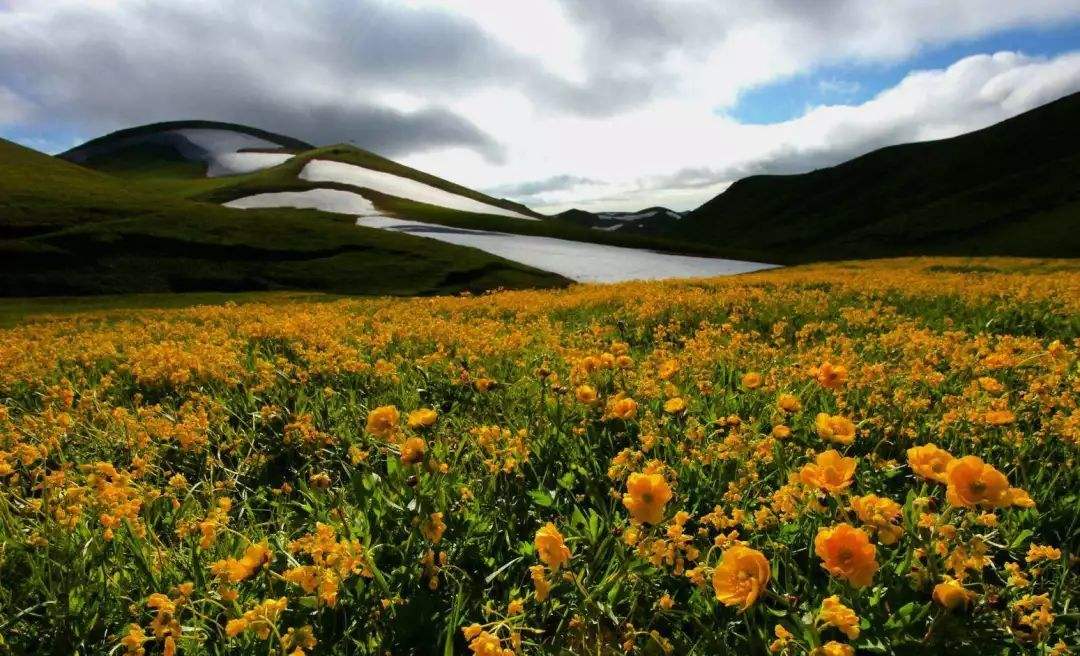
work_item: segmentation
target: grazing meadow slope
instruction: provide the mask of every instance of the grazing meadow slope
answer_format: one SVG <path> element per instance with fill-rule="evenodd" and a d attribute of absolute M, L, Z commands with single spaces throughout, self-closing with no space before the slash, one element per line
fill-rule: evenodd
<path fill-rule="evenodd" d="M 359 294 L 420 294 L 482 291 L 498 287 L 549 287 L 567 283 L 562 278 L 476 251 L 404 235 L 356 227 L 350 217 L 308 210 L 286 209 L 236 210 L 170 196 L 159 189 L 88 169 L 0 139 L 0 296 L 111 294 L 141 292 L 299 289 Z M 233 178 L 198 178 L 212 183 Z"/>
<path fill-rule="evenodd" d="M 1080 269 L 1070 261 L 915 259 L 806 266 L 704 281 L 638 283 L 460 297 L 309 302 L 283 299 L 180 309 L 128 309 L 28 318 L 0 334 L 0 647 L 14 653 L 215 654 L 759 654 L 777 654 L 1054 653 L 1077 643 L 1080 453 Z"/>
<path fill-rule="evenodd" d="M 1000 255 L 1080 258 L 1080 99 L 1078 92 L 990 127 L 950 139 L 887 147 L 836 166 L 797 175 L 766 175 L 747 177 L 671 226 L 670 236 L 707 241 L 753 259 L 783 263 L 912 255 Z"/>

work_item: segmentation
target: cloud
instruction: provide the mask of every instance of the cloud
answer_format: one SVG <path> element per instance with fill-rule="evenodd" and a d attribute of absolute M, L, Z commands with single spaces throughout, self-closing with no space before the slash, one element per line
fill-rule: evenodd
<path fill-rule="evenodd" d="M 31 104 L 4 86 L 0 84 L 0 126 L 7 124 L 14 124 L 25 120 L 32 110 Z"/>
<path fill-rule="evenodd" d="M 506 196 L 518 198 L 523 198 L 556 191 L 564 191 L 587 185 L 603 185 L 602 181 L 590 178 L 565 174 L 552 176 L 541 180 L 529 181 L 504 185 L 487 189 L 487 193 L 496 196 Z"/>
<path fill-rule="evenodd" d="M 739 176 L 760 172 L 791 172 L 829 165 L 882 145 L 955 134 L 994 122 L 1078 88 L 1075 57 L 1033 59 L 1014 53 L 966 59 L 940 71 L 914 72 L 896 87 L 863 104 L 814 107 L 797 120 L 771 125 L 744 125 L 724 114 L 747 90 L 842 62 L 857 72 L 860 66 L 900 62 L 923 49 L 1019 28 L 1056 26 L 1080 20 L 1078 0 L 1030 0 L 987 7 L 985 0 L 866 2 L 862 0 L 763 0 L 751 3 L 713 0 L 620 0 L 616 3 L 563 0 L 326 0 L 320 2 L 215 0 L 0 0 L 0 133 L 45 144 L 160 120 L 203 118 L 245 123 L 319 143 L 348 141 L 471 187 L 497 190 L 551 211 L 579 204 L 617 211 L 667 203 L 678 209 L 691 209 Z M 857 78 L 819 82 L 839 101 Z"/>
<path fill-rule="evenodd" d="M 469 22 L 439 11 L 415 11 L 377 2 L 300 5 L 288 2 L 200 4 L 153 2 L 90 6 L 60 3 L 0 14 L 0 79 L 33 100 L 38 109 L 33 119 L 23 123 L 47 125 L 61 122 L 91 135 L 136 124 L 183 118 L 205 118 L 251 124 L 318 142 L 352 140 L 393 157 L 420 149 L 460 146 L 473 149 L 494 164 L 502 161 L 502 148 L 469 119 L 451 111 L 436 97 L 408 110 L 374 104 L 371 99 L 384 89 L 436 87 L 445 95 L 456 92 L 518 60 L 486 44 L 482 34 Z"/>

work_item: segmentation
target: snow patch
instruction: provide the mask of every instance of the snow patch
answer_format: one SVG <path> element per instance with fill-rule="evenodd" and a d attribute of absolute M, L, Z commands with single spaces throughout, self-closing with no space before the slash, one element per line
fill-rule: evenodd
<path fill-rule="evenodd" d="M 189 128 L 170 131 L 187 140 L 206 154 L 202 157 L 208 164 L 207 177 L 216 177 L 248 173 L 279 165 L 293 156 L 287 153 L 271 153 L 237 152 L 246 149 L 280 149 L 280 145 L 274 142 L 240 132 L 220 129 Z"/>
<path fill-rule="evenodd" d="M 462 211 L 497 215 L 526 220 L 539 220 L 534 217 L 478 201 L 411 179 L 351 164 L 327 160 L 316 159 L 309 162 L 300 173 L 300 179 L 318 182 L 332 182 L 365 188 L 381 193 L 401 198 Z"/>
<path fill-rule="evenodd" d="M 333 189 L 312 189 L 298 192 L 281 192 L 263 193 L 240 198 L 227 202 L 224 206 L 241 209 L 285 207 L 305 209 L 316 209 L 329 212 L 363 216 L 382 216 L 370 201 L 358 193 Z"/>
<path fill-rule="evenodd" d="M 728 275 L 772 268 L 776 265 L 712 258 L 665 254 L 653 251 L 550 238 L 456 228 L 389 217 L 365 217 L 357 219 L 357 225 L 396 231 L 478 249 L 513 261 L 558 274 L 576 281 L 607 283 L 624 281 Z"/>

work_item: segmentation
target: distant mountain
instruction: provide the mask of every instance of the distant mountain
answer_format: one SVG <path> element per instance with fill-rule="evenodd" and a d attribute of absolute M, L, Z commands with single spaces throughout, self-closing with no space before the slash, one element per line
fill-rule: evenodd
<path fill-rule="evenodd" d="M 347 144 L 318 148 L 301 140 L 243 125 L 210 121 L 173 121 L 130 128 L 99 137 L 59 155 L 63 159 L 101 171 L 144 182 L 157 183 L 160 189 L 182 192 L 214 192 L 212 199 L 220 201 L 236 201 L 238 194 L 257 188 L 262 195 L 276 191 L 265 177 L 253 186 L 251 178 L 216 182 L 206 178 L 235 178 L 276 167 L 296 158 L 298 166 L 290 167 L 292 180 L 283 180 L 281 176 L 269 176 L 282 185 L 277 191 L 297 192 L 316 187 L 346 185 L 369 195 L 364 197 L 378 208 L 393 211 L 403 200 L 460 211 L 532 219 L 541 217 L 523 205 L 491 197 Z M 276 200 L 265 196 L 255 201 L 258 206 L 272 206 Z M 178 185 L 177 180 L 199 180 L 203 182 Z M 297 180 L 306 180 L 312 184 L 296 184 Z M 297 198 L 294 194 L 277 200 Z M 231 188 L 238 193 L 224 191 Z"/>
<path fill-rule="evenodd" d="M 669 225 L 666 235 L 703 241 L 766 261 L 784 263 L 926 254 L 1080 257 L 1080 96 L 1079 92 L 979 131 L 952 138 L 883 148 L 836 166 L 797 175 L 762 175 L 742 179 L 680 221 Z"/>
<path fill-rule="evenodd" d="M 195 189 L 276 175 L 268 171 L 228 178 L 180 180 L 173 193 L 162 193 L 163 186 L 114 176 L 0 140 L 0 296 L 112 294 L 136 292 L 225 291 L 296 289 L 359 294 L 421 294 L 487 290 L 498 287 L 551 287 L 568 283 L 563 278 L 478 251 L 403 234 L 357 227 L 353 217 L 303 209 L 257 209 L 242 211 L 181 198 L 179 191 Z"/>
<path fill-rule="evenodd" d="M 612 231 L 616 230 L 624 232 L 657 233 L 667 230 L 683 218 L 683 214 L 663 207 L 652 207 L 634 212 L 604 212 L 596 213 L 578 209 L 571 209 L 556 215 L 558 219 L 599 230 Z"/>

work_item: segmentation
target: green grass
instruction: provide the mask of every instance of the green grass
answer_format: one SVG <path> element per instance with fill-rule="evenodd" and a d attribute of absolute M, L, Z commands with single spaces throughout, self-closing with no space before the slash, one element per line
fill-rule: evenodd
<path fill-rule="evenodd" d="M 1006 255 L 1036 257 L 1080 257 L 1080 145 L 1080 94 L 1075 94 L 985 129 L 950 139 L 885 148 L 836 166 L 799 175 L 750 177 L 739 181 L 671 228 L 671 237 L 705 240 L 723 247 L 758 253 L 759 259 L 782 263 L 911 255 Z"/>
<path fill-rule="evenodd" d="M 352 294 L 419 294 L 477 292 L 500 287 L 547 287 L 567 284 L 565 279 L 475 250 L 402 234 L 354 227 L 351 218 L 309 210 L 237 210 L 163 195 L 151 185 L 141 186 L 0 140 L 0 206 L 4 216 L 0 229 L 0 296 L 111 294 L 191 291 L 312 290 Z M 187 180 L 194 189 L 203 178 Z"/>

